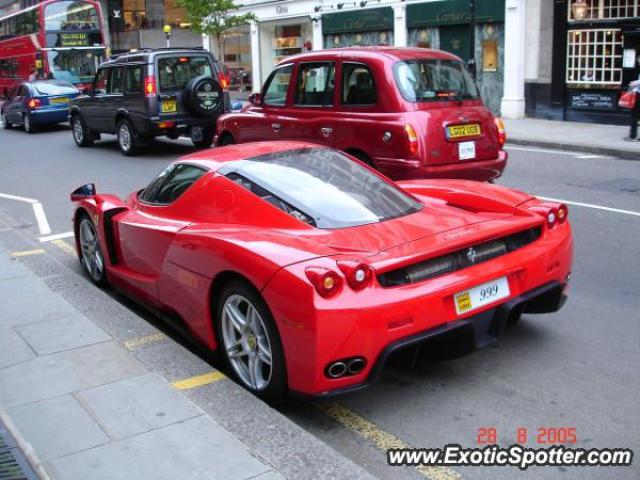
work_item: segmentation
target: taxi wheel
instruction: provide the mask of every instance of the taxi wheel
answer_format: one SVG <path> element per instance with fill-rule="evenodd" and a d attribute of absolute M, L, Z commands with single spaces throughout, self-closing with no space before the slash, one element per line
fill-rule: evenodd
<path fill-rule="evenodd" d="M 32 120 L 30 114 L 26 113 L 28 114 L 24 114 L 23 119 L 23 123 L 25 132 L 31 134 L 36 132 L 37 128 L 34 124 L 33 126 Z"/>
<path fill-rule="evenodd" d="M 1 114 L 1 119 L 3 124 L 3 128 L 6 129 L 10 129 L 14 126 L 6 119 L 6 117 L 4 113 Z"/>
<path fill-rule="evenodd" d="M 93 144 L 93 135 L 87 127 L 80 114 L 74 114 L 71 119 L 71 124 L 73 136 L 75 143 L 80 147 L 85 147 L 89 146 Z"/>
<path fill-rule="evenodd" d="M 226 364 L 237 382 L 260 398 L 272 404 L 280 403 L 285 401 L 288 388 L 284 353 L 277 327 L 267 306 L 259 292 L 244 280 L 234 279 L 225 284 L 216 300 L 215 328 L 219 349 Z"/>
<path fill-rule="evenodd" d="M 140 143 L 139 138 L 132 125 L 128 119 L 123 119 L 118 122 L 117 131 L 117 136 L 118 144 L 122 153 L 126 156 L 134 156 L 138 154 L 140 149 Z"/>

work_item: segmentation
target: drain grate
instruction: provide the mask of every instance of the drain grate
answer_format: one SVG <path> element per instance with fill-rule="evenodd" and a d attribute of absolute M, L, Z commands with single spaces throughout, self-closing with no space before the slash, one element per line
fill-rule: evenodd
<path fill-rule="evenodd" d="M 38 477 L 35 475 L 15 443 L 12 437 L 0 422 L 0 480 L 37 480 Z"/>

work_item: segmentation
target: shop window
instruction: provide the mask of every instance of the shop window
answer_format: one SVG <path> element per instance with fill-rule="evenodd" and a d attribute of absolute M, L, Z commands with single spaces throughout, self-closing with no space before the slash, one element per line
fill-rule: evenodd
<path fill-rule="evenodd" d="M 611 19 L 634 18 L 640 17 L 640 0 L 570 0 L 568 3 L 568 17 L 569 21 Z"/>
<path fill-rule="evenodd" d="M 177 0 L 165 0 L 164 4 L 165 6 L 165 23 L 170 25 L 174 28 L 188 28 L 192 25 L 186 21 L 187 16 L 185 8 L 181 6 Z"/>
<path fill-rule="evenodd" d="M 569 30 L 568 36 L 566 82 L 572 84 L 599 85 L 603 86 L 610 85 L 620 85 L 622 78 L 622 57 L 623 43 L 621 31 L 614 29 L 589 29 L 585 30 Z"/>
<path fill-rule="evenodd" d="M 343 63 L 343 71 L 342 76 L 343 80 L 342 89 L 342 103 L 346 105 L 373 105 L 377 103 L 377 96 L 373 76 L 369 67 L 363 64 L 349 63 Z"/>
<path fill-rule="evenodd" d="M 284 106 L 286 102 L 287 92 L 292 73 L 293 65 L 290 64 L 279 68 L 273 72 L 264 89 L 263 104 L 274 106 Z"/>
<path fill-rule="evenodd" d="M 312 63 L 308 64 L 300 64 L 297 78 L 295 98 L 295 105 L 300 106 L 331 106 L 333 103 L 333 98 L 335 79 L 335 64 L 331 63 Z"/>
<path fill-rule="evenodd" d="M 124 27 L 125 31 L 137 30 L 147 28 L 146 9 L 146 4 L 145 0 L 123 0 L 123 11 Z"/>
<path fill-rule="evenodd" d="M 497 43 L 496 40 L 482 40 L 482 72 L 497 72 L 498 52 Z"/>

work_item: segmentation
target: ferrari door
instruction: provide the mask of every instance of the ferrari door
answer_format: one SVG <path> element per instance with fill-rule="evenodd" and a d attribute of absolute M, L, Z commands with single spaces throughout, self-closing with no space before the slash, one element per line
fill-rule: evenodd
<path fill-rule="evenodd" d="M 129 285 L 155 298 L 157 294 L 157 281 L 163 270 L 163 266 L 169 249 L 177 232 L 189 225 L 191 221 L 182 214 L 175 202 L 193 183 L 207 172 L 200 167 L 187 164 L 173 164 L 159 174 L 149 186 L 132 199 L 132 209 L 114 218 L 114 229 L 116 238 L 120 247 L 118 263 L 121 273 L 126 274 Z"/>

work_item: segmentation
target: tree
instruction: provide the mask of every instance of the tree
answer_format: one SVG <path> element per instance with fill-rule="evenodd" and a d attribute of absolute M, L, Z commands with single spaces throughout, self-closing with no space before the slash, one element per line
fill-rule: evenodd
<path fill-rule="evenodd" d="M 178 3 L 185 8 L 187 16 L 187 20 L 191 25 L 191 29 L 195 32 L 215 37 L 217 44 L 219 60 L 224 62 L 223 34 L 228 30 L 235 27 L 245 25 L 256 18 L 255 14 L 249 13 L 234 15 L 232 12 L 236 11 L 239 7 L 233 0 L 178 0 Z"/>

